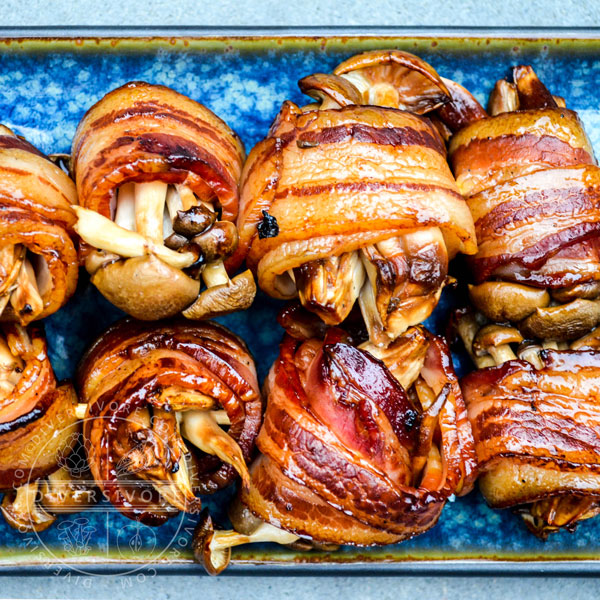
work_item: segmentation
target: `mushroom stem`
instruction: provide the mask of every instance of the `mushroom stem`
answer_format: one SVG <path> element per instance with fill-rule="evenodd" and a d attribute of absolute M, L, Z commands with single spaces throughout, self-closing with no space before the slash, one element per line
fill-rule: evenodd
<path fill-rule="evenodd" d="M 545 350 L 546 349 L 558 350 L 558 343 L 554 340 L 545 340 L 542 342 L 542 346 Z"/>
<path fill-rule="evenodd" d="M 464 346 L 475 365 L 480 369 L 495 365 L 493 358 L 489 355 L 477 356 L 473 350 L 473 342 L 481 326 L 477 321 L 474 315 L 470 313 L 466 313 L 458 318 L 456 324 L 456 330 L 464 345 Z"/>
<path fill-rule="evenodd" d="M 128 183 L 121 186 L 117 193 L 115 216 L 115 223 L 121 227 L 128 230 L 135 231 L 136 227 L 136 213 L 135 190 L 135 184 L 131 183 Z"/>
<path fill-rule="evenodd" d="M 541 346 L 530 344 L 528 344 L 523 347 L 518 349 L 517 353 L 519 358 L 528 362 L 534 366 L 538 370 L 542 369 L 544 365 L 540 355 L 542 348 Z"/>
<path fill-rule="evenodd" d="M 241 534 L 234 530 L 229 530 L 215 531 L 210 542 L 210 551 L 218 551 L 240 545 L 252 543 L 267 542 L 272 542 L 284 545 L 293 543 L 299 539 L 299 536 L 275 527 L 263 521 L 253 533 L 249 535 Z"/>
<path fill-rule="evenodd" d="M 207 287 L 211 287 L 228 284 L 230 280 L 222 260 L 219 259 L 207 264 L 202 272 L 203 280 Z"/>
<path fill-rule="evenodd" d="M 174 221 L 176 217 L 178 212 L 183 210 L 183 205 L 181 197 L 174 186 L 169 186 L 167 191 L 166 202 L 167 210 L 171 221 Z"/>
<path fill-rule="evenodd" d="M 136 231 L 143 236 L 156 243 L 162 244 L 163 238 L 163 216 L 168 186 L 167 184 L 160 181 L 153 181 L 149 182 L 136 183 L 134 188 L 135 200 L 135 215 Z"/>
<path fill-rule="evenodd" d="M 250 478 L 247 466 L 241 449 L 235 440 L 224 431 L 212 415 L 212 411 L 198 411 L 194 410 L 182 413 L 182 435 L 203 452 L 219 457 L 222 461 L 233 466 L 240 476 L 244 487 L 249 487 Z"/>
<path fill-rule="evenodd" d="M 135 232 L 130 231 L 121 227 L 109 219 L 94 211 L 78 206 L 72 206 L 79 218 L 74 228 L 83 240 L 94 247 L 126 257 L 130 258 L 153 254 L 166 263 L 174 268 L 183 269 L 188 267 L 195 262 L 196 258 L 192 252 L 178 252 L 171 250 L 162 244 L 156 243 Z"/>
<path fill-rule="evenodd" d="M 505 362 L 516 359 L 517 357 L 508 344 L 503 344 L 495 347 L 493 346 L 488 347 L 487 350 L 494 360 L 497 366 L 501 365 Z"/>

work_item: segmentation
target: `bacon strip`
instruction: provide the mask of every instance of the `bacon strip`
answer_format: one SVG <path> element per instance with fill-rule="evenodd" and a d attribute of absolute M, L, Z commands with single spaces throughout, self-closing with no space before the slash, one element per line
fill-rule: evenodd
<path fill-rule="evenodd" d="M 186 411 L 220 409 L 226 412 L 230 424 L 227 434 L 240 448 L 245 461 L 249 463 L 261 422 L 261 400 L 253 361 L 244 343 L 224 327 L 209 322 L 196 324 L 183 321 L 162 321 L 149 325 L 129 318 L 111 327 L 88 351 L 78 370 L 78 386 L 82 400 L 88 404 L 84 433 L 89 463 L 94 479 L 116 508 L 129 517 L 156 526 L 174 514 L 168 496 L 162 499 L 156 490 L 171 489 L 169 483 L 185 464 L 183 455 L 194 451 L 179 435 L 175 415 L 185 418 Z M 232 465 L 224 463 L 217 456 L 194 452 L 190 479 L 195 492 L 212 493 L 232 483 L 237 475 Z M 138 464 L 143 458 L 143 449 L 150 453 L 157 464 L 143 463 L 138 481 L 121 483 L 123 464 L 134 478 L 130 468 L 134 457 Z M 172 423 L 166 422 L 161 432 L 154 425 L 158 414 L 163 421 L 173 414 Z M 199 508 L 199 500 L 190 499 L 183 509 L 191 511 Z M 158 482 L 154 489 L 143 480 Z"/>
<path fill-rule="evenodd" d="M 564 351 L 545 350 L 541 354 L 542 367 L 538 369 L 524 360 L 513 360 L 496 367 L 490 367 L 468 374 L 461 383 L 475 442 L 480 472 L 479 486 L 489 505 L 498 508 L 521 505 L 531 529 L 543 536 L 561 526 L 573 526 L 577 520 L 591 516 L 592 508 L 599 506 L 600 490 L 600 353 L 592 350 Z M 550 511 L 549 500 L 565 497 Z M 576 503 L 582 504 L 580 511 L 573 510 Z"/>
<path fill-rule="evenodd" d="M 46 342 L 40 327 L 30 326 L 26 329 L 14 324 L 4 324 L 0 336 L 0 350 L 2 354 L 0 368 L 0 489 L 6 491 L 36 480 L 56 470 L 60 460 L 68 455 L 76 439 L 77 430 L 75 408 L 77 401 L 73 388 L 70 384 L 58 385 L 48 358 Z M 12 369 L 7 360 L 9 356 L 14 357 L 16 368 Z"/>
<path fill-rule="evenodd" d="M 243 148 L 239 139 L 224 122 L 205 107 L 166 87 L 139 82 L 130 82 L 106 95 L 87 112 L 77 129 L 72 146 L 72 165 L 82 206 L 92 209 L 109 218 L 113 217 L 115 190 L 126 182 L 159 181 L 184 184 L 201 197 L 205 196 L 207 188 L 218 198 L 225 219 L 234 220 L 237 214 L 237 188 L 243 157 Z"/>
<path fill-rule="evenodd" d="M 446 501 L 453 494 L 465 493 L 471 488 L 475 473 L 473 444 L 460 391 L 452 369 L 448 350 L 443 341 L 420 328 L 412 328 L 407 333 L 406 345 L 403 336 L 383 352 L 394 372 L 368 352 L 349 345 L 344 336 L 331 329 L 323 341 L 312 339 L 304 341 L 286 335 L 282 343 L 280 356 L 271 369 L 266 385 L 268 396 L 265 420 L 257 441 L 261 456 L 251 465 L 251 488 L 242 491 L 242 501 L 261 519 L 278 527 L 321 543 L 372 545 L 394 543 L 421 533 L 435 524 Z M 398 366 L 394 361 L 397 352 L 414 351 L 414 335 L 426 346 L 425 355 L 416 352 L 423 365 L 412 378 L 420 373 L 441 403 L 428 425 L 436 422 L 432 436 L 442 456 L 441 465 L 435 461 L 436 452 L 430 453 L 424 469 L 414 472 L 413 460 L 420 452 L 421 409 L 414 406 L 407 393 L 395 376 L 408 365 Z"/>
<path fill-rule="evenodd" d="M 594 246 L 600 227 L 599 181 L 600 175 L 590 142 L 576 113 L 558 105 L 530 67 L 516 67 L 514 71 L 515 84 L 497 85 L 493 96 L 492 109 L 506 111 L 492 116 L 476 116 L 451 139 L 449 150 L 450 159 L 460 191 L 464 194 L 474 219 L 479 248 L 477 254 L 470 259 L 476 282 L 497 279 L 553 289 L 559 289 L 600 279 L 600 263 L 595 249 L 590 254 L 590 244 Z M 504 103 L 501 94 L 510 94 Z"/>

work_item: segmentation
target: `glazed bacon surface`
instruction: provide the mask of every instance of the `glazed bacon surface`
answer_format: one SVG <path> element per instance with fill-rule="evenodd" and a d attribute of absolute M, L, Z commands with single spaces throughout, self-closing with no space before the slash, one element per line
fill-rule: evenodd
<path fill-rule="evenodd" d="M 253 361 L 244 343 L 222 326 L 208 322 L 164 321 L 150 324 L 127 319 L 114 325 L 98 339 L 85 356 L 78 371 L 78 383 L 81 401 L 87 403 L 84 437 L 91 472 L 99 487 L 116 508 L 129 517 L 156 526 L 180 511 L 194 512 L 201 506 L 195 493 L 212 493 L 232 483 L 239 473 L 246 485 L 248 477 L 246 463 L 250 460 L 261 421 L 261 400 Z"/>
<path fill-rule="evenodd" d="M 329 330 L 324 339 L 297 339 L 287 334 L 283 341 L 279 358 L 272 368 L 266 383 L 267 405 L 264 423 L 256 443 L 261 453 L 251 467 L 251 484 L 241 495 L 242 502 L 263 521 L 318 543 L 373 545 L 394 543 L 421 533 L 435 524 L 445 503 L 451 495 L 469 492 L 475 475 L 473 442 L 464 406 L 445 343 L 422 328 L 415 326 L 384 350 L 367 343 L 365 347 L 382 356 L 384 363 L 366 350 L 354 347 L 346 334 L 336 329 Z"/>
<path fill-rule="evenodd" d="M 600 352 L 588 348 L 576 350 L 544 350 L 540 355 L 542 364 L 537 368 L 525 360 L 513 360 L 469 374 L 460 381 L 474 435 L 480 473 L 479 486 L 489 505 L 499 508 L 519 506 L 530 529 L 542 537 L 561 527 L 573 528 L 577 521 L 596 515 L 600 507 Z"/>
<path fill-rule="evenodd" d="M 567 332 L 558 329 L 556 339 L 573 339 L 599 321 L 598 307 L 586 304 L 600 295 L 600 258 L 598 244 L 600 225 L 600 172 L 582 124 L 576 113 L 564 107 L 564 100 L 551 96 L 530 67 L 522 66 L 513 69 L 514 84 L 503 80 L 497 83 L 490 100 L 491 117 L 482 110 L 463 121 L 450 142 L 449 155 L 460 191 L 465 195 L 475 223 L 478 245 L 477 254 L 469 259 L 476 284 L 471 290 L 471 298 L 478 309 L 491 319 L 517 321 L 526 316 L 519 307 L 527 303 L 527 313 L 547 321 L 567 321 L 566 311 L 571 311 L 571 321 L 585 321 L 585 326 L 573 327 Z M 523 327 L 528 336 L 546 338 L 549 329 L 527 321 Z M 469 93 L 461 88 L 452 94 L 464 99 Z M 538 295 L 537 301 L 530 300 L 537 290 L 547 290 L 550 294 Z M 579 299 L 579 304 L 566 308 L 569 303 Z"/>
<path fill-rule="evenodd" d="M 78 203 L 74 183 L 63 171 L 33 146 L 0 124 L 0 320 L 16 322 L 24 325 L 52 314 L 65 304 L 75 291 L 78 273 L 77 255 L 72 238 L 76 216 L 70 205 Z"/>
<path fill-rule="evenodd" d="M 284 300 L 299 296 L 301 303 L 331 326 L 344 321 L 358 298 L 372 341 L 384 345 L 411 325 L 423 321 L 435 307 L 446 279 L 448 261 L 458 252 L 474 253 L 476 249 L 472 220 L 447 165 L 444 143 L 433 123 L 419 115 L 440 105 L 448 96 L 444 83 L 430 66 L 410 54 L 399 52 L 379 52 L 362 54 L 339 66 L 334 75 L 317 74 L 305 78 L 299 83 L 304 92 L 322 101 L 302 108 L 286 101 L 267 135 L 250 153 L 242 178 L 240 215 L 238 219 L 240 245 L 230 264 L 236 267 L 245 257 L 250 268 L 257 273 L 259 286 L 270 295 Z M 279 229 L 273 235 L 262 230 L 266 218 L 275 219 Z"/>
<path fill-rule="evenodd" d="M 140 82 L 131 82 L 107 94 L 87 112 L 77 129 L 72 145 L 72 165 L 82 208 L 78 210 L 77 230 L 84 242 L 80 253 L 93 282 L 110 301 L 136 318 L 151 320 L 172 316 L 183 311 L 187 318 L 205 318 L 250 306 L 256 287 L 249 272 L 230 281 L 222 260 L 235 251 L 239 239 L 233 222 L 238 214 L 238 185 L 245 151 L 237 135 L 209 109 L 167 87 Z M 208 288 L 200 293 L 201 276 Z"/>

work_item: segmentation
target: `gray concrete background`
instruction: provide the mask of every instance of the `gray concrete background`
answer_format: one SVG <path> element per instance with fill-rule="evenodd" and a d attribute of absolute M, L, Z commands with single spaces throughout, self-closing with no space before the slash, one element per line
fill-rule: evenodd
<path fill-rule="evenodd" d="M 282 0 L 245 1 L 145 0 L 1 0 L 0 26 L 70 25 L 195 25 L 199 26 L 254 25 L 389 25 L 400 26 L 431 25 L 494 26 L 600 26 L 600 2 L 593 0 L 506 0 L 502 2 L 467 0 L 444 2 L 437 0 L 376 0 L 357 2 L 322 0 L 303 0 L 295 3 Z M 365 577 L 357 578 L 333 577 L 310 578 L 258 577 L 215 577 L 156 577 L 140 582 L 115 577 L 80 580 L 74 577 L 5 577 L 0 580 L 0 598 L 125 598 L 129 600 L 195 597 L 234 600 L 338 599 L 384 600 L 431 599 L 491 600 L 513 598 L 539 599 L 544 598 L 576 600 L 599 597 L 600 582 L 594 579 L 520 578 Z"/>

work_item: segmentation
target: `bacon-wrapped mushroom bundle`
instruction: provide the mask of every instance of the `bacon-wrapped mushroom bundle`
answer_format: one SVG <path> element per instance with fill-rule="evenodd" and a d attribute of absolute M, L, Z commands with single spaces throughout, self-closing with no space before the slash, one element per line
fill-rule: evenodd
<path fill-rule="evenodd" d="M 518 323 L 523 335 L 544 339 L 573 340 L 600 323 L 600 175 L 589 140 L 576 113 L 566 108 L 562 99 L 553 97 L 529 66 L 518 66 L 513 71 L 514 84 L 503 80 L 497 83 L 490 99 L 490 117 L 464 89 L 454 84 L 450 90 L 460 106 L 469 106 L 469 113 L 452 112 L 452 106 L 446 106 L 448 121 L 458 130 L 450 141 L 449 154 L 459 188 L 466 198 L 474 219 L 479 251 L 470 260 L 476 283 L 470 287 L 471 302 L 492 321 Z"/>
<path fill-rule="evenodd" d="M 78 439 L 77 399 L 71 384 L 58 385 L 47 354 L 46 342 L 40 328 L 33 325 L 25 328 L 17 324 L 4 324 L 0 331 L 0 490 L 5 492 L 1 507 L 2 514 L 10 525 L 22 531 L 42 531 L 55 521 L 55 512 L 77 512 L 93 501 L 93 490 L 74 481 L 68 472 L 68 458 Z"/>
<path fill-rule="evenodd" d="M 126 319 L 114 325 L 96 341 L 87 353 L 78 369 L 78 383 L 81 400 L 87 404 L 84 437 L 89 464 L 94 479 L 108 500 L 127 517 L 152 525 L 159 525 L 179 511 L 194 512 L 201 508 L 196 493 L 212 493 L 232 483 L 239 474 L 244 485 L 248 485 L 249 477 L 247 468 L 261 423 L 262 404 L 253 360 L 243 341 L 223 327 L 212 322 L 164 321 L 152 324 Z"/>
<path fill-rule="evenodd" d="M 241 244 L 229 263 L 235 268 L 245 257 L 249 267 L 257 273 L 259 286 L 271 296 L 282 299 L 299 298 L 302 304 L 329 325 L 341 324 L 358 300 L 372 342 L 384 346 L 413 324 L 426 320 L 436 305 L 447 278 L 448 261 L 458 252 L 475 253 L 476 247 L 472 218 L 448 167 L 444 142 L 432 122 L 421 116 L 450 98 L 442 80 L 430 66 L 411 54 L 390 51 L 361 54 L 340 65 L 333 75 L 315 74 L 300 81 L 301 90 L 322 102 L 301 108 L 286 101 L 266 138 L 251 151 L 242 176 L 240 214 L 238 220 Z"/>
<path fill-rule="evenodd" d="M 260 454 L 250 467 L 250 486 L 241 491 L 241 501 L 248 509 L 235 508 L 231 516 L 236 531 L 215 531 L 208 516 L 199 523 L 195 540 L 195 553 L 210 573 L 218 573 L 228 564 L 231 546 L 257 541 L 273 541 L 286 544 L 299 541 L 304 545 L 343 544 L 370 545 L 395 543 L 418 535 L 434 525 L 449 497 L 470 491 L 475 474 L 475 459 L 472 435 L 446 343 L 419 326 L 410 328 L 384 350 L 367 341 L 358 348 L 344 331 L 333 327 L 321 338 L 298 339 L 286 333 L 279 356 L 266 380 L 267 408 L 257 443 Z"/>
<path fill-rule="evenodd" d="M 481 316 L 462 310 L 456 317 L 456 328 L 479 368 L 462 379 L 461 385 L 474 435 L 480 474 L 479 487 L 488 504 L 495 508 L 515 507 L 533 533 L 543 538 L 562 528 L 573 530 L 578 522 L 600 513 L 600 350 L 597 331 L 569 344 L 549 341 L 537 343 L 525 339 L 516 328 L 486 322 Z"/>
<path fill-rule="evenodd" d="M 0 321 L 20 323 L 24 325 L 52 314 L 64 305 L 75 291 L 78 273 L 77 253 L 72 238 L 76 217 L 71 205 L 78 202 L 74 183 L 62 170 L 33 146 L 0 124 Z"/>
<path fill-rule="evenodd" d="M 169 88 L 140 82 L 132 82 L 110 92 L 88 111 L 77 129 L 72 148 L 72 164 L 81 206 L 76 208 L 78 220 L 75 228 L 83 241 L 80 254 L 93 283 L 108 300 L 132 316 L 144 320 L 157 320 L 181 313 L 189 319 L 200 319 L 248 308 L 253 300 L 256 290 L 253 278 L 249 271 L 230 279 L 222 261 L 237 249 L 238 235 L 234 223 L 238 210 L 238 183 L 245 151 L 237 135 L 210 110 Z M 201 277 L 207 287 L 201 292 Z"/>

